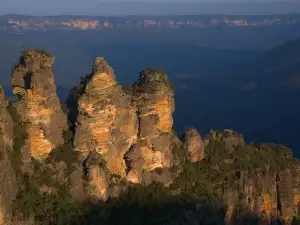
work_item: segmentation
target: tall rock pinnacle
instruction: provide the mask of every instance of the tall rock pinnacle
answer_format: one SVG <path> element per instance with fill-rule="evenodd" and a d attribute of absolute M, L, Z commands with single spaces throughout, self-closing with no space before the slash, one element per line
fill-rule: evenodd
<path fill-rule="evenodd" d="M 39 158 L 47 155 L 50 151 L 64 143 L 63 135 L 63 131 L 66 126 L 67 122 L 66 116 L 63 112 L 58 98 L 56 94 L 56 87 L 54 83 L 54 76 L 52 70 L 52 66 L 54 62 L 54 57 L 41 50 L 25 50 L 20 60 L 20 63 L 13 68 L 12 81 L 13 89 L 13 93 L 17 95 L 18 99 L 15 103 L 18 112 L 21 117 L 21 119 L 27 126 L 28 141 L 29 147 L 32 157 Z"/>
<path fill-rule="evenodd" d="M 173 164 L 173 159 L 171 147 L 172 143 L 171 139 L 173 134 L 172 129 L 173 123 L 173 119 L 172 115 L 175 107 L 173 89 L 168 81 L 166 73 L 158 70 L 147 69 L 141 72 L 138 82 L 134 86 L 134 94 L 139 116 L 139 135 L 138 133 L 139 143 L 133 147 L 126 157 L 128 162 L 129 168 L 128 179 L 133 182 L 137 183 L 141 182 L 143 170 L 148 171 L 152 171 L 158 168 L 170 168 Z"/>
<path fill-rule="evenodd" d="M 202 139 L 196 129 L 191 128 L 187 130 L 185 134 L 184 143 L 185 147 L 188 151 L 189 156 L 189 160 L 192 162 L 197 162 L 201 161 L 204 157 L 204 144 Z"/>
<path fill-rule="evenodd" d="M 121 86 L 117 84 L 112 68 L 108 64 L 102 57 L 97 57 L 94 62 L 93 66 L 93 70 L 91 74 L 85 78 L 84 85 L 84 90 L 78 100 L 78 113 L 75 130 L 74 145 L 77 151 L 86 158 L 92 150 L 99 153 L 106 162 L 106 165 L 109 171 L 122 177 L 126 176 L 126 166 L 124 158 L 125 153 L 129 150 L 132 144 L 136 142 L 138 130 L 138 123 L 136 113 L 136 109 L 132 104 L 132 97 L 124 92 Z"/>

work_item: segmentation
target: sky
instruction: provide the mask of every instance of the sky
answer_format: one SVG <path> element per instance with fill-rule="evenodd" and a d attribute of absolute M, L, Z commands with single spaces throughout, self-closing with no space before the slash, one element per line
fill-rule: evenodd
<path fill-rule="evenodd" d="M 59 15 L 63 14 L 82 15 L 110 15 L 155 14 L 208 14 L 213 13 L 236 14 L 264 14 L 281 13 L 300 12 L 300 0 L 256 0 L 256 2 L 248 0 L 164 0 L 141 0 L 134 2 L 131 0 L 112 0 L 108 1 L 98 0 L 0 0 L 0 14 L 15 14 L 38 15 Z"/>

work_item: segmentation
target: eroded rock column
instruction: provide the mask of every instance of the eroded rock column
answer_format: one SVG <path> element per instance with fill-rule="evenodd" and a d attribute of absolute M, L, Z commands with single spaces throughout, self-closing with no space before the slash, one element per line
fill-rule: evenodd
<path fill-rule="evenodd" d="M 96 152 L 106 161 L 106 166 L 111 173 L 119 175 L 122 177 L 126 177 L 126 166 L 124 158 L 125 154 L 137 140 L 138 124 L 136 112 L 138 110 L 132 104 L 132 97 L 124 92 L 121 86 L 117 84 L 112 68 L 108 64 L 102 57 L 97 57 L 94 62 L 93 66 L 93 70 L 91 74 L 85 78 L 83 92 L 80 96 L 78 102 L 78 113 L 75 131 L 74 145 L 76 149 L 82 156 L 86 158 L 92 150 Z"/>
<path fill-rule="evenodd" d="M 202 139 L 196 129 L 191 128 L 186 131 L 184 139 L 184 148 L 188 150 L 189 158 L 190 162 L 197 162 L 201 161 L 204 157 L 204 144 Z"/>
<path fill-rule="evenodd" d="M 20 63 L 13 68 L 12 81 L 13 89 L 13 93 L 17 95 L 18 99 L 14 104 L 22 120 L 26 125 L 26 129 L 28 137 L 28 143 L 30 151 L 32 157 L 37 158 L 41 158 L 48 155 L 53 149 L 63 144 L 64 142 L 63 135 L 63 131 L 67 124 L 67 120 L 66 116 L 63 112 L 58 98 L 56 92 L 56 87 L 54 83 L 54 76 L 52 70 L 52 66 L 54 62 L 54 57 L 43 51 L 28 50 L 23 52 L 23 55 L 20 59 Z"/>
<path fill-rule="evenodd" d="M 172 130 L 173 122 L 173 114 L 175 105 L 174 100 L 174 93 L 172 87 L 168 81 L 166 72 L 148 69 L 141 73 L 138 81 L 134 86 L 134 92 L 135 102 L 138 108 L 139 124 L 138 144 L 134 146 L 126 156 L 128 162 L 129 170 L 127 177 L 131 182 L 140 183 L 143 175 L 143 171 L 149 172 L 154 170 L 157 168 L 168 168 L 173 165 L 172 144 L 172 138 L 173 134 Z"/>

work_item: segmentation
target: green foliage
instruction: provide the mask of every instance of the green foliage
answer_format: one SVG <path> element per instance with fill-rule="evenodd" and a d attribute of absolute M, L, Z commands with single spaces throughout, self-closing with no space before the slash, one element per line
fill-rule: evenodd
<path fill-rule="evenodd" d="M 163 85 L 170 88 L 171 91 L 174 92 L 174 88 L 173 86 L 168 79 L 167 75 L 163 69 L 145 68 L 144 71 L 141 72 L 142 76 L 139 78 L 142 78 L 148 81 L 150 81 L 158 85 Z"/>
<path fill-rule="evenodd" d="M 58 172 L 54 165 L 58 162 L 64 162 L 68 165 L 66 176 L 73 171 L 72 165 L 79 164 L 78 156 L 73 149 L 73 132 L 70 128 L 64 132 L 65 144 L 51 152 L 47 160 L 42 163 L 33 159 L 34 171 L 31 178 L 26 177 L 14 204 L 14 213 L 18 214 L 27 219 L 33 218 L 35 224 L 57 225 L 90 224 L 121 224 L 125 225 L 144 224 L 173 224 L 172 220 L 177 222 L 183 210 L 191 209 L 197 204 L 214 200 L 221 198 L 225 186 L 234 187 L 240 175 L 236 173 L 241 170 L 254 171 L 259 170 L 264 171 L 268 164 L 272 170 L 277 171 L 293 161 L 291 151 L 283 146 L 266 144 L 260 145 L 251 145 L 239 146 L 232 152 L 227 149 L 221 138 L 210 140 L 205 152 L 205 157 L 201 162 L 193 163 L 188 162 L 188 151 L 181 146 L 172 146 L 175 161 L 179 163 L 171 168 L 173 175 L 178 175 L 171 186 L 167 188 L 155 182 L 148 186 L 131 184 L 126 183 L 120 176 L 110 174 L 110 188 L 116 186 L 122 190 L 119 198 L 111 198 L 105 203 L 100 202 L 94 205 L 74 203 L 68 192 L 67 183 L 62 183 L 55 179 Z M 245 208 L 240 207 L 234 214 L 236 221 L 241 224 L 246 224 L 246 221 L 257 221 L 256 217 Z M 57 191 L 51 194 L 41 192 L 40 188 L 43 184 Z M 99 163 L 108 175 L 104 159 L 100 158 Z M 163 169 L 156 169 L 155 172 L 159 175 L 163 173 Z M 172 193 L 178 193 L 177 197 Z"/>
<path fill-rule="evenodd" d="M 249 171 L 249 175 L 253 174 L 257 171 L 264 172 L 268 168 L 270 168 L 271 172 L 277 172 L 289 166 L 289 164 L 293 163 L 292 152 L 284 146 L 271 144 L 253 145 L 242 145 L 238 147 L 232 152 L 227 149 L 222 139 L 211 139 L 205 151 L 205 157 L 201 162 L 193 163 L 189 163 L 187 160 L 187 150 L 182 148 L 173 148 L 174 159 L 179 159 L 182 166 L 181 172 L 172 185 L 171 188 L 183 192 L 197 200 L 201 200 L 219 197 L 223 187 L 227 185 L 233 188 L 239 178 L 238 171 L 243 170 Z M 178 169 L 178 168 L 175 167 L 171 170 Z"/>
<path fill-rule="evenodd" d="M 150 67 L 144 69 L 143 73 L 148 74 L 155 74 L 153 73 L 165 74 L 164 70 L 160 68 L 156 69 L 157 68 L 148 68 Z"/>
<path fill-rule="evenodd" d="M 33 53 L 44 55 L 48 57 L 52 57 L 52 55 L 45 50 L 43 49 L 25 49 L 22 51 L 22 55 L 25 57 Z"/>
<path fill-rule="evenodd" d="M 177 146 L 173 146 L 172 151 L 173 149 L 173 156 L 175 161 L 178 161 L 180 166 L 185 166 L 188 161 L 188 155 L 187 150 L 182 147 Z"/>
<path fill-rule="evenodd" d="M 28 176 L 24 176 L 24 185 L 18 194 L 16 200 L 14 201 L 13 208 L 14 216 L 26 220 L 33 220 L 35 225 L 64 225 L 69 222 L 84 214 L 83 213 L 84 209 L 79 207 L 69 196 L 60 194 L 60 195 L 41 194 L 39 191 L 29 178 Z"/>
<path fill-rule="evenodd" d="M 74 151 L 73 146 L 73 134 L 72 130 L 68 129 L 66 130 L 65 130 L 63 134 L 64 140 L 64 144 L 61 146 L 51 151 L 47 159 L 46 160 L 47 163 L 57 162 L 61 162 L 61 161 L 66 163 L 68 168 L 68 174 L 70 174 L 73 170 L 73 165 L 74 163 L 77 164 L 79 163 L 79 157 L 78 152 Z"/>
<path fill-rule="evenodd" d="M 29 179 L 25 177 L 25 185 L 18 195 L 14 203 L 13 208 L 14 215 L 26 219 L 32 219 L 36 225 L 70 225 L 76 224 L 80 225 L 105 224 L 109 225 L 120 224 L 128 225 L 151 224 L 159 225 L 174 220 L 183 209 L 187 209 L 193 205 L 187 202 L 191 199 L 184 199 L 171 196 L 168 189 L 159 184 L 155 183 L 148 186 L 138 185 L 128 185 L 126 191 L 125 190 L 119 198 L 110 198 L 106 203 L 98 202 L 96 205 L 75 203 L 68 195 L 59 195 L 41 194 Z"/>
<path fill-rule="evenodd" d="M 28 137 L 26 129 L 26 124 L 21 121 L 20 116 L 17 111 L 14 107 L 13 105 L 9 104 L 7 108 L 7 110 L 11 116 L 14 123 L 13 124 L 14 137 L 13 146 L 13 151 L 10 152 L 10 159 L 11 163 L 14 168 L 17 175 L 20 171 L 21 159 L 21 150 L 24 145 L 26 140 Z"/>

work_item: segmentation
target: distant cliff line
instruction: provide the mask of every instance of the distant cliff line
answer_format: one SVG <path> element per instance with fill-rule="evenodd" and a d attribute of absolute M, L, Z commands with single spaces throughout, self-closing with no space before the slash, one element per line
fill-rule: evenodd
<path fill-rule="evenodd" d="M 32 16 L 10 15 L 0 16 L 0 31 L 18 31 L 16 32 L 38 30 L 42 31 L 55 30 L 91 30 L 114 29 L 128 29 L 151 28 L 203 28 L 220 26 L 241 27 L 256 27 L 276 25 L 296 25 L 300 24 L 300 14 L 283 14 L 279 15 L 210 15 L 192 15 L 170 16 L 112 16 L 108 17 L 84 16 L 66 16 L 38 17 Z"/>

